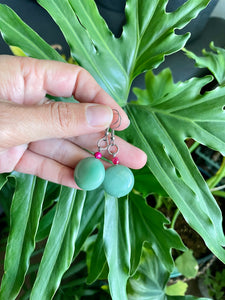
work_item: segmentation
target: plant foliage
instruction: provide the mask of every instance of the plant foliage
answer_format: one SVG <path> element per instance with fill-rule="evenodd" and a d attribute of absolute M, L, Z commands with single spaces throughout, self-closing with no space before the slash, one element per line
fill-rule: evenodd
<path fill-rule="evenodd" d="M 224 110 L 225 87 L 221 86 L 201 96 L 200 90 L 211 81 L 213 77 L 193 78 L 185 82 L 173 83 L 171 72 L 166 69 L 157 76 L 151 71 L 163 61 L 165 56 L 173 53 L 184 47 L 190 34 L 176 35 L 175 29 L 181 29 L 193 19 L 208 4 L 209 0 L 188 0 L 174 12 L 166 13 L 167 0 L 126 0 L 126 24 L 120 37 L 116 39 L 100 15 L 93 0 L 39 0 L 38 2 L 47 10 L 61 29 L 71 49 L 71 55 L 80 65 L 88 70 L 105 90 L 127 111 L 132 125 L 120 135 L 143 150 L 148 154 L 148 161 L 143 173 L 139 172 L 135 190 L 126 197 L 118 199 L 105 195 L 101 188 L 96 191 L 86 193 L 61 186 L 57 186 L 32 176 L 16 173 L 0 175 L 0 190 L 9 186 L 13 195 L 10 213 L 10 229 L 5 258 L 5 273 L 1 283 L 0 299 L 15 299 L 20 292 L 29 268 L 29 262 L 37 242 L 44 241 L 46 243 L 38 271 L 28 295 L 29 299 L 52 299 L 60 286 L 63 276 L 81 251 L 88 238 L 95 231 L 96 237 L 91 247 L 87 250 L 89 270 L 88 282 L 92 283 L 98 279 L 108 279 L 110 293 L 113 300 L 140 299 L 195 299 L 190 296 L 166 296 L 165 287 L 173 267 L 171 249 L 186 250 L 176 231 L 168 227 L 168 220 L 158 211 L 147 205 L 145 197 L 150 193 L 163 193 L 171 197 L 189 224 L 200 234 L 211 251 L 225 263 L 225 239 L 222 228 L 222 214 L 205 182 L 192 159 L 185 142 L 190 137 L 201 143 L 225 154 L 225 140 L 223 131 L 225 119 Z M 4 39 L 11 46 L 18 47 L 29 57 L 63 61 L 62 57 L 27 25 L 8 7 L 0 4 L 0 29 Z M 146 71 L 146 90 L 135 89 L 138 101 L 127 104 L 127 98 L 133 78 Z M 143 189 L 143 181 L 147 179 L 151 180 L 151 184 Z M 210 69 L 212 58 L 203 63 Z M 219 76 L 219 68 L 213 68 L 215 77 Z M 60 292 L 54 298 L 61 299 Z M 2 202 L 8 201 L 3 197 Z"/>

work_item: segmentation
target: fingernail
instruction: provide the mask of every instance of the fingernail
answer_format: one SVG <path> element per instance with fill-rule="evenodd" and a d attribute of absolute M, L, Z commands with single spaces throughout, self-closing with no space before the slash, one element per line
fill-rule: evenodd
<path fill-rule="evenodd" d="M 112 109 L 107 106 L 103 105 L 94 104 L 92 105 L 88 105 L 88 106 L 86 110 L 87 123 L 93 127 L 97 127 L 108 126 L 110 125 L 112 121 L 113 115 Z"/>

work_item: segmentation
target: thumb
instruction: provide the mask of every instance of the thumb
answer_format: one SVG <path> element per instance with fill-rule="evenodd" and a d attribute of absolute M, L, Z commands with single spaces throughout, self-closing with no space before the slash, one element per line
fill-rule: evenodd
<path fill-rule="evenodd" d="M 27 144 L 34 141 L 52 138 L 63 138 L 76 136 L 98 132 L 103 130 L 111 124 L 113 117 L 113 113 L 111 108 L 105 105 L 93 104 L 50 102 L 48 104 L 36 105 L 21 105 L 7 101 L 0 101 L 0 133 L 1 147 L 8 148 L 23 144 Z"/>

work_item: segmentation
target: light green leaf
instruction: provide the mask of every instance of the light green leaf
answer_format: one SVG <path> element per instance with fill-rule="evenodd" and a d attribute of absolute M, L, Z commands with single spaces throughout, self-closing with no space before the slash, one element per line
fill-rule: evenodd
<path fill-rule="evenodd" d="M 190 137 L 199 142 L 225 154 L 225 137 L 224 133 L 225 119 L 225 113 L 223 109 L 225 102 L 225 88 L 221 87 L 214 90 L 203 95 L 200 95 L 200 91 L 211 79 L 207 77 L 200 79 L 194 78 L 184 83 L 180 82 L 174 85 L 174 89 L 168 94 L 161 92 L 162 97 L 156 100 L 150 99 L 148 105 L 138 105 L 130 104 L 125 107 L 131 121 L 131 125 L 121 136 L 142 149 L 147 153 L 148 157 L 147 165 L 160 184 L 174 201 L 188 223 L 200 234 L 211 251 L 220 259 L 225 263 L 225 251 L 221 246 L 225 245 L 225 239 L 222 227 L 222 214 L 206 183 L 200 174 L 190 155 L 184 140 Z M 155 80 L 159 80 L 164 81 L 164 75 L 168 79 L 168 74 L 163 72 L 157 76 L 148 75 L 147 80 L 147 89 L 150 93 L 154 88 Z"/>
<path fill-rule="evenodd" d="M 15 56 L 27 57 L 26 56 L 26 54 L 18 47 L 14 46 L 10 46 L 10 49 Z"/>
<path fill-rule="evenodd" d="M 131 83 L 137 75 L 149 69 L 155 68 L 164 60 L 164 56 L 177 51 L 183 47 L 189 37 L 189 34 L 181 35 L 176 35 L 173 28 L 182 28 L 204 8 L 208 4 L 209 0 L 189 0 L 176 11 L 171 13 L 164 13 L 168 0 L 144 0 L 127 0 L 126 7 L 126 24 L 123 29 L 121 37 L 117 38 L 111 33 L 102 17 L 101 17 L 93 0 L 37 0 L 50 14 L 61 29 L 71 49 L 71 54 L 76 61 L 83 67 L 89 71 L 103 88 L 122 106 L 126 103 Z"/>
<path fill-rule="evenodd" d="M 213 300 L 210 298 L 200 298 L 193 296 L 168 296 L 167 295 L 166 300 Z"/>
<path fill-rule="evenodd" d="M 198 272 L 198 263 L 196 259 L 195 259 L 193 255 L 193 251 L 188 249 L 187 251 L 182 254 L 175 260 L 175 264 L 179 272 L 187 278 L 195 278 Z"/>
<path fill-rule="evenodd" d="M 73 258 L 75 248 L 75 244 L 80 224 L 85 196 L 85 192 L 76 190 L 62 186 L 59 201 L 57 204 L 57 208 L 49 236 L 35 282 L 30 297 L 31 300 L 48 300 L 52 298 L 59 286 L 62 276 L 69 267 Z"/>
<path fill-rule="evenodd" d="M 33 176 L 16 173 L 13 173 L 9 176 L 15 180 L 16 186 L 11 207 L 10 216 L 10 234 L 9 234 L 6 252 L 4 268 L 5 272 L 2 281 L 0 292 L 0 299 L 15 299 L 21 288 L 27 271 L 28 270 L 30 257 L 35 247 L 35 237 L 41 213 L 47 182 Z"/>
<path fill-rule="evenodd" d="M 215 77 L 219 84 L 221 85 L 225 85 L 225 49 L 218 47 L 215 46 L 213 42 L 210 42 L 210 48 L 215 52 L 210 52 L 205 50 L 205 48 L 202 52 L 203 56 L 201 57 L 200 57 L 196 55 L 192 52 L 187 50 L 188 49 L 183 49 L 187 56 L 190 58 L 194 59 L 196 62 L 196 66 L 200 68 L 208 68 Z"/>
<path fill-rule="evenodd" d="M 4 39 L 10 46 L 14 46 L 18 47 L 28 56 L 36 58 L 45 59 L 50 59 L 55 60 L 64 61 L 60 54 L 55 50 L 47 43 L 34 31 L 27 25 L 22 21 L 14 11 L 4 4 L 0 4 L 0 30 L 2 35 Z"/>
<path fill-rule="evenodd" d="M 187 290 L 188 286 L 188 284 L 187 283 L 180 280 L 179 279 L 176 283 L 169 286 L 167 286 L 166 290 L 166 294 L 172 296 L 184 296 Z"/>

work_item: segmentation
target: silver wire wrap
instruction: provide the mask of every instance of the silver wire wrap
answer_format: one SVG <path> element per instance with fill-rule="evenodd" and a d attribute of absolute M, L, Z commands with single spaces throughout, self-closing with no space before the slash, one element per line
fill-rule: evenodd
<path fill-rule="evenodd" d="M 107 152 L 114 157 L 118 154 L 119 150 L 119 146 L 115 143 L 115 129 L 117 129 L 121 124 L 121 117 L 119 113 L 116 109 L 113 109 L 113 114 L 117 114 L 117 118 L 115 122 L 111 124 L 111 127 L 107 128 L 105 131 L 105 135 L 101 138 L 99 139 L 97 143 L 98 151 L 100 152 L 105 150 L 109 151 Z"/>

